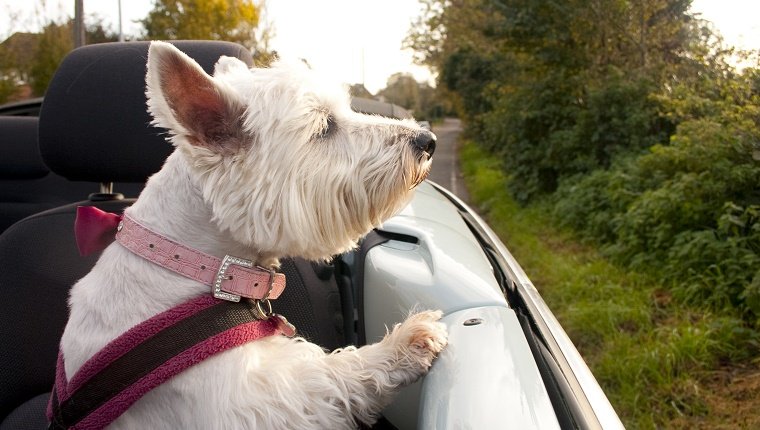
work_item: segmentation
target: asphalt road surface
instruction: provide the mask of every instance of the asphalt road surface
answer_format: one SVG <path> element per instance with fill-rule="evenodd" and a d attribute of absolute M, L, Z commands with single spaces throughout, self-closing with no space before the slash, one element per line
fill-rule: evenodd
<path fill-rule="evenodd" d="M 459 163 L 457 153 L 459 136 L 462 130 L 460 120 L 452 118 L 446 118 L 442 123 L 433 125 L 432 130 L 437 135 L 437 143 L 432 166 L 428 179 L 448 189 L 465 202 L 469 202 L 469 196 L 465 187 L 461 172 L 459 168 Z"/>

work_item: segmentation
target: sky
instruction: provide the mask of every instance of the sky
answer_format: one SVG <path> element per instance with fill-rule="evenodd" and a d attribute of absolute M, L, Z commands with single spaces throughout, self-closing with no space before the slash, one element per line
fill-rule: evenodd
<path fill-rule="evenodd" d="M 760 49 L 760 1 L 756 0 L 694 0 L 692 4 L 692 11 L 703 13 L 702 17 L 714 23 L 728 44 L 743 49 Z"/>
<path fill-rule="evenodd" d="M 402 42 L 421 7 L 418 0 L 267 0 L 266 20 L 275 32 L 271 45 L 282 57 L 306 59 L 312 67 L 349 84 L 363 82 L 372 94 L 385 87 L 388 77 L 397 72 L 412 73 L 417 80 L 432 80 L 430 73 L 425 68 L 412 64 L 412 52 L 402 49 Z M 760 49 L 760 0 L 694 0 L 692 9 L 714 23 L 729 44 L 744 49 Z M 73 15 L 73 0 L 0 0 L 0 38 L 4 38 L 16 31 L 35 31 L 41 27 L 40 19 L 35 17 L 59 18 Z M 138 35 L 141 26 L 134 21 L 145 17 L 153 4 L 153 0 L 122 0 L 123 27 L 125 34 Z M 84 0 L 85 15 L 96 14 L 112 25 L 115 31 L 118 27 L 118 0 Z M 45 14 L 35 14 L 35 5 L 46 3 Z"/>

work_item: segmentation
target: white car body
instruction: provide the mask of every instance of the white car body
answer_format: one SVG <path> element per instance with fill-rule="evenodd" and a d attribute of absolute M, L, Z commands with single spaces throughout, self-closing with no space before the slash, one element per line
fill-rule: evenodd
<path fill-rule="evenodd" d="M 386 328 L 400 322 L 411 308 L 442 309 L 449 332 L 449 344 L 423 380 L 405 389 L 383 415 L 398 429 L 554 429 L 563 428 L 513 304 L 508 301 L 509 294 L 518 294 L 531 310 L 534 324 L 543 328 L 540 334 L 555 360 L 554 367 L 561 374 L 573 420 L 578 428 L 623 429 L 620 420 L 583 360 L 528 278 L 506 248 L 486 224 L 460 200 L 439 186 L 427 181 L 419 186 L 414 198 L 405 209 L 377 229 L 390 235 L 390 240 L 367 250 L 363 264 L 363 291 L 357 295 L 361 301 L 366 342 L 371 343 L 383 337 Z M 495 274 L 504 274 L 507 285 L 500 285 Z M 495 258 L 488 258 L 484 245 L 490 249 Z M 505 288 L 513 290 L 505 295 Z"/>

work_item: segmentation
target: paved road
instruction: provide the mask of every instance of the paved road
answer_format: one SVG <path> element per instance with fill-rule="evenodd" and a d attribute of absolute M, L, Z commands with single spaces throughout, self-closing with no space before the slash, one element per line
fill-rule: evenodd
<path fill-rule="evenodd" d="M 458 146 L 458 139 L 462 130 L 460 120 L 451 118 L 447 118 L 441 123 L 433 126 L 433 131 L 437 137 L 437 144 L 433 159 L 433 163 L 429 179 L 443 186 L 451 191 L 465 202 L 469 201 L 469 196 L 465 187 L 459 167 L 457 152 Z"/>

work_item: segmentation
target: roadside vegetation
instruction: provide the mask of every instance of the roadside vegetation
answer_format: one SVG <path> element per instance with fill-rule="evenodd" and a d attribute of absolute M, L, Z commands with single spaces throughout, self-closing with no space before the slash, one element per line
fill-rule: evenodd
<path fill-rule="evenodd" d="M 651 274 L 621 267 L 604 256 L 593 246 L 582 244 L 573 232 L 558 226 L 549 201 L 538 202 L 527 207 L 519 205 L 508 191 L 509 180 L 499 158 L 489 154 L 473 142 L 466 142 L 460 154 L 464 176 L 473 204 L 478 207 L 524 268 L 586 360 L 628 429 L 677 428 L 760 428 L 760 370 L 753 360 L 758 342 L 758 334 L 733 312 L 717 312 L 686 304 L 674 298 L 667 285 Z"/>
<path fill-rule="evenodd" d="M 143 27 L 141 35 L 130 35 L 127 39 L 144 40 L 221 40 L 239 43 L 255 52 L 253 60 L 257 64 L 265 65 L 273 60 L 275 53 L 268 47 L 272 35 L 271 28 L 261 21 L 263 2 L 250 0 L 154 0 L 147 16 L 140 21 Z M 74 47 L 74 20 L 67 17 L 49 18 L 39 14 L 46 9 L 42 0 L 37 0 L 36 21 L 45 24 L 39 33 L 16 32 L 8 35 L 0 33 L 0 50 L 0 104 L 8 102 L 43 96 L 54 73 L 63 59 Z M 85 20 L 85 44 L 116 42 L 119 38 L 118 32 L 107 25 L 102 18 L 96 15 L 88 15 Z M 11 7 L 11 27 L 15 26 L 16 13 Z"/>
<path fill-rule="evenodd" d="M 725 46 L 710 24 L 689 13 L 690 0 L 619 1 L 613 0 L 549 2 L 537 0 L 424 0 L 425 9 L 407 39 L 420 61 L 438 71 L 439 90 L 453 100 L 466 125 L 465 176 L 475 203 L 481 208 L 526 269 L 581 350 L 629 428 L 760 428 L 757 415 L 760 380 L 758 366 L 760 315 L 760 72 L 757 67 L 735 68 L 732 62 L 752 57 Z"/>

